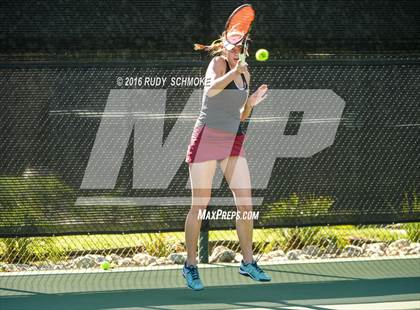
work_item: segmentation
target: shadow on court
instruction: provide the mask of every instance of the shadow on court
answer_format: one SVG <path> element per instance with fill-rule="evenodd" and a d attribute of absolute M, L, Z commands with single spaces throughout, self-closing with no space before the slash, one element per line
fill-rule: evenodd
<path fill-rule="evenodd" d="M 310 301 L 324 299 L 339 299 L 396 295 L 415 294 L 420 292 L 420 277 L 409 277 L 405 278 L 344 280 L 315 283 L 275 283 L 227 286 L 213 286 L 199 292 L 195 292 L 185 288 L 106 291 L 83 293 L 40 294 L 4 297 L 0 298 L 0 309 L 88 309 L 120 309 L 131 308 L 160 309 L 175 308 L 184 309 L 192 308 L 199 309 L 224 309 L 256 307 L 259 303 L 270 303 L 281 304 L 285 306 L 298 306 Z M 322 307 L 310 306 L 305 305 L 310 309 L 323 309 Z"/>

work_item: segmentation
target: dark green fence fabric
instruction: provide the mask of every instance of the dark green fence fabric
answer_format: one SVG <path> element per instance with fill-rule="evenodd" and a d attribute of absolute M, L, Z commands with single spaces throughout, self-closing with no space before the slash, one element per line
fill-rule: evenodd
<path fill-rule="evenodd" d="M 91 52 L 99 55 L 119 51 L 126 54 L 149 51 L 161 51 L 175 53 L 192 51 L 193 44 L 199 42 L 209 43 L 218 37 L 223 30 L 227 18 L 232 11 L 244 1 L 205 0 L 193 1 L 102 1 L 98 0 L 80 1 L 62 0 L 58 1 L 2 1 L 0 5 L 0 53 L 6 57 L 12 54 L 47 53 L 71 54 L 80 51 Z M 285 0 L 283 1 L 245 1 L 250 3 L 256 8 L 257 16 L 252 33 L 254 46 L 304 52 L 311 51 L 349 51 L 353 52 L 402 51 L 420 51 L 420 5 L 418 1 L 404 0 L 380 0 L 376 1 L 362 0 Z"/>
<path fill-rule="evenodd" d="M 176 77 L 203 77 L 206 62 L 139 62 L 135 63 L 103 63 L 89 64 L 73 63 L 1 64 L 0 69 L 0 93 L 1 103 L 0 126 L 0 236 L 51 235 L 93 232 L 182 231 L 189 204 L 151 206 L 140 203 L 114 205 L 76 204 L 81 197 L 137 198 L 146 197 L 189 197 L 191 191 L 185 186 L 188 179 L 188 167 L 186 163 L 180 165 L 176 175 L 166 189 L 133 189 L 134 133 L 130 137 L 116 184 L 112 189 L 81 189 L 82 182 L 104 112 L 108 97 L 113 90 L 145 89 L 144 86 L 118 85 L 118 77 L 165 77 L 169 80 Z M 264 64 L 250 62 L 253 89 L 266 82 L 272 90 L 331 90 L 345 102 L 333 144 L 312 156 L 304 158 L 277 158 L 266 189 L 253 189 L 254 197 L 263 197 L 263 204 L 254 208 L 261 213 L 255 227 L 299 226 L 352 223 L 357 224 L 402 222 L 420 220 L 419 185 L 419 145 L 420 60 L 364 60 L 354 61 L 336 59 L 332 61 L 326 60 L 269 62 Z M 165 114 L 155 120 L 165 122 L 164 131 L 160 136 L 163 143 L 178 121 L 191 131 L 201 104 L 197 99 L 195 112 L 187 119 L 180 118 L 180 114 L 194 91 L 202 86 L 167 86 L 158 88 L 167 90 Z M 305 121 L 305 113 L 296 112 L 285 115 L 271 115 L 275 122 L 288 122 L 285 132 L 272 134 L 296 135 Z M 234 220 L 209 221 L 209 229 L 233 228 Z M 225 181 L 221 187 L 212 191 L 213 197 L 232 197 Z M 283 103 L 268 100 L 262 104 L 269 114 L 274 105 Z M 186 152 L 189 137 L 179 136 L 179 143 Z M 163 162 L 158 164 L 162 171 L 180 163 Z M 137 146 L 147 148 L 149 143 L 140 139 Z M 234 206 L 223 206 L 210 209 L 234 210 Z M 270 152 L 274 145 L 266 144 L 265 151 Z M 329 119 L 319 119 L 311 121 L 324 122 Z"/>

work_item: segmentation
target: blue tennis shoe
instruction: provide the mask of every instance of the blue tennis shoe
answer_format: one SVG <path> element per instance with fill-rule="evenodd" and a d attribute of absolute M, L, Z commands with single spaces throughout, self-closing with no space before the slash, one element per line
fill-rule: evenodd
<path fill-rule="evenodd" d="M 188 287 L 194 290 L 202 290 L 204 287 L 200 279 L 198 270 L 197 266 L 192 265 L 188 266 L 187 266 L 185 262 L 183 269 L 183 275 L 186 280 L 187 284 Z"/>
<path fill-rule="evenodd" d="M 253 263 L 246 264 L 242 261 L 239 269 L 239 273 L 242 275 L 247 276 L 254 280 L 258 281 L 265 282 L 271 281 L 271 277 L 268 275 L 258 266 L 256 261 L 251 262 Z"/>

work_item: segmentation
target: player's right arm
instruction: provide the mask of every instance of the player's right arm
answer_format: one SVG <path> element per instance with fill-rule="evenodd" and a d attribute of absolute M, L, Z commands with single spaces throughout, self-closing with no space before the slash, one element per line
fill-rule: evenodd
<path fill-rule="evenodd" d="M 206 72 L 204 92 L 208 97 L 212 97 L 216 95 L 222 91 L 227 85 L 235 79 L 235 77 L 243 71 L 245 66 L 240 65 L 239 63 L 231 70 L 227 71 L 225 58 L 218 56 L 213 58 L 208 67 Z"/>

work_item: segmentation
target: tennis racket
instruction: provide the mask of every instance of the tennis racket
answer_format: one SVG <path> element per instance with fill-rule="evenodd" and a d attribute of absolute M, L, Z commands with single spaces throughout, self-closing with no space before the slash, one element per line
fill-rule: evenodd
<path fill-rule="evenodd" d="M 245 4 L 234 10 L 234 12 L 230 16 L 227 21 L 225 28 L 225 39 L 228 43 L 227 48 L 230 49 L 234 48 L 237 45 L 242 42 L 242 47 L 239 59 L 244 66 L 247 54 L 249 33 L 251 29 L 252 24 L 255 18 L 255 11 L 250 4 Z"/>

